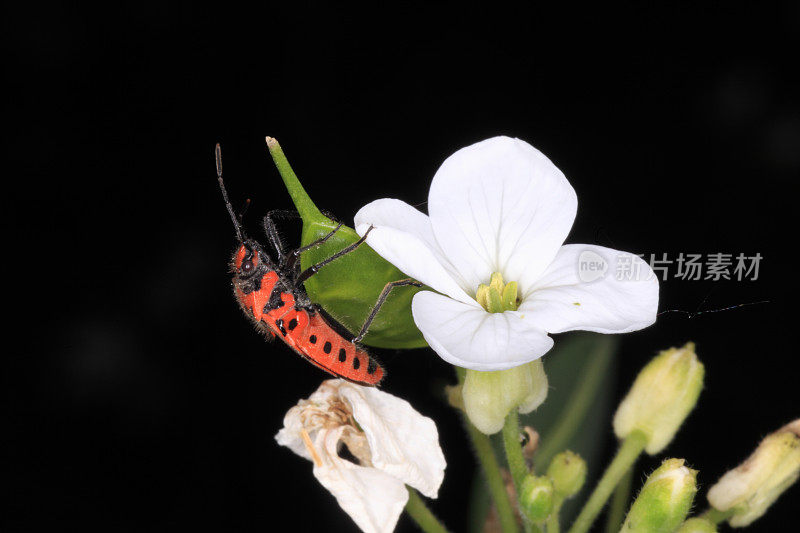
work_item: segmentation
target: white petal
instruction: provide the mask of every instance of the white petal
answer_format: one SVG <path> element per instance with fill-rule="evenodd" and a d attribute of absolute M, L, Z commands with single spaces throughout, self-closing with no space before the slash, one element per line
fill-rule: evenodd
<path fill-rule="evenodd" d="M 440 447 L 437 429 L 434 421 L 420 414 L 406 401 L 378 389 L 346 383 L 340 387 L 340 394 L 352 407 L 354 417 L 366 435 L 372 455 L 371 459 L 374 467 L 395 477 L 429 497 L 436 498 L 443 479 L 446 462 Z"/>
<path fill-rule="evenodd" d="M 495 137 L 459 150 L 444 162 L 434 177 L 430 190 L 428 207 L 434 234 L 445 255 L 455 265 L 469 287 L 475 290 L 480 283 L 488 283 L 492 272 L 501 272 L 507 281 L 517 281 L 523 290 L 533 283 L 552 260 L 571 229 L 577 209 L 577 196 L 562 172 L 544 155 L 526 142 L 506 137 Z"/>
<path fill-rule="evenodd" d="M 479 306 L 462 303 L 429 291 L 422 291 L 415 295 L 412 302 L 412 313 L 417 326 L 432 349 L 448 363 L 475 370 L 504 370 L 539 358 L 553 346 L 553 342 L 541 328 L 524 313 L 517 312 L 489 313 Z"/>
<path fill-rule="evenodd" d="M 654 323 L 657 313 L 659 288 L 657 278 L 647 263 L 635 255 L 598 246 L 572 244 L 563 246 L 552 263 L 541 277 L 525 294 L 519 310 L 532 318 L 539 327 L 550 333 L 558 333 L 572 330 L 584 330 L 602 333 L 623 333 L 644 328 Z"/>
<path fill-rule="evenodd" d="M 455 278 L 456 271 L 444 256 L 434 237 L 428 217 L 408 204 L 396 199 L 381 199 L 370 203 L 360 209 L 355 217 L 355 229 L 359 235 L 363 235 L 370 226 L 375 226 L 366 239 L 367 244 L 385 259 L 394 265 L 405 274 L 444 294 L 463 302 L 473 300 Z"/>
<path fill-rule="evenodd" d="M 315 464 L 313 472 L 322 485 L 332 493 L 341 507 L 365 533 L 389 533 L 393 531 L 408 499 L 408 493 L 402 481 L 378 469 L 359 466 L 339 457 L 337 452 L 343 426 L 332 430 L 318 432 L 318 437 L 314 444 L 323 462 L 321 466 Z"/>
<path fill-rule="evenodd" d="M 300 433 L 304 429 L 301 419 L 301 410 L 294 406 L 287 414 L 284 419 L 284 426 L 275 437 L 276 441 L 281 445 L 287 447 L 296 454 L 310 461 L 314 460 L 305 445 Z M 311 431 L 307 431 L 311 436 L 316 435 Z"/>

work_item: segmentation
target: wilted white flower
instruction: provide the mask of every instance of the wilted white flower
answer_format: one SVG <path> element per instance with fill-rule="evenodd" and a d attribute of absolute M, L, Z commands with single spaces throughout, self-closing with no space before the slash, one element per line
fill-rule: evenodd
<path fill-rule="evenodd" d="M 576 244 L 562 245 L 571 228 L 577 211 L 577 196 L 564 175 L 540 151 L 520 140 L 497 136 L 457 151 L 442 164 L 431 184 L 428 199 L 428 216 L 398 199 L 381 199 L 364 206 L 355 217 L 356 230 L 363 235 L 370 226 L 374 226 L 366 241 L 377 252 L 404 272 L 435 290 L 416 293 L 412 305 L 414 320 L 430 346 L 447 362 L 474 370 L 489 371 L 513 368 L 541 357 L 554 345 L 548 334 L 582 329 L 602 333 L 623 333 L 643 328 L 655 322 L 658 299 L 658 283 L 649 266 L 637 256 L 598 246 Z"/>
<path fill-rule="evenodd" d="M 327 380 L 306 400 L 302 400 L 286 414 L 283 427 L 276 436 L 277 442 L 314 463 L 313 474 L 335 497 L 340 505 L 365 533 L 392 532 L 408 499 L 407 484 L 430 498 L 436 498 L 443 479 L 446 463 L 438 441 L 438 432 L 433 421 L 414 410 L 408 402 L 375 388 L 361 386 L 342 380 Z M 341 447 L 346 447 L 356 462 L 340 457 Z"/>

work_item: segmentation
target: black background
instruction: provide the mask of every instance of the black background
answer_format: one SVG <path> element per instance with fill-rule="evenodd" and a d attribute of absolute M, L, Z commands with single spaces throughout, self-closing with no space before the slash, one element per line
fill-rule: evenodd
<path fill-rule="evenodd" d="M 698 467 L 704 488 L 749 453 L 760 437 L 797 416 L 796 326 L 795 195 L 790 192 L 800 170 L 800 107 L 796 56 L 800 11 L 795 7 L 621 7 L 590 12 L 575 4 L 564 9 L 447 5 L 361 10 L 307 5 L 292 11 L 266 3 L 259 10 L 141 2 L 125 7 L 13 6 L 6 12 L 3 33 L 10 38 L 5 101 L 16 120 L 6 123 L 9 255 L 13 343 L 5 351 L 3 440 L 8 447 L 3 477 L 14 493 L 2 515 L 6 530 L 35 530 L 54 525 L 120 531 L 172 529 L 176 526 L 230 530 L 355 530 L 311 474 L 311 465 L 273 442 L 287 408 L 314 390 L 324 375 L 277 344 L 267 345 L 237 309 L 231 297 L 226 264 L 235 242 L 214 178 L 213 145 L 223 143 L 228 186 L 236 204 L 252 197 L 251 221 L 267 210 L 291 205 L 263 144 L 264 135 L 276 136 L 317 204 L 348 221 L 363 204 L 383 196 L 424 203 L 429 182 L 442 159 L 461 147 L 500 133 L 523 138 L 544 152 L 564 171 L 579 195 L 579 214 L 568 242 L 594 243 L 640 253 L 760 253 L 764 257 L 758 281 L 669 281 L 661 285 L 661 310 L 713 309 L 765 300 L 769 303 L 688 318 L 684 313 L 666 313 L 651 328 L 624 337 L 618 371 L 620 399 L 638 370 L 659 349 L 694 339 L 707 369 L 706 388 L 696 410 L 666 453 Z M 454 531 L 461 531 L 472 462 L 458 421 L 439 399 L 439 388 L 451 379 L 451 369 L 429 350 L 379 353 L 391 374 L 385 386 L 437 421 L 449 465 L 440 498 L 431 505 Z M 795 486 L 751 531 L 786 531 L 800 492 Z M 609 456 L 615 445 L 609 425 L 602 438 Z M 643 473 L 659 462 L 649 457 L 640 464 Z M 405 517 L 397 530 L 413 531 Z"/>

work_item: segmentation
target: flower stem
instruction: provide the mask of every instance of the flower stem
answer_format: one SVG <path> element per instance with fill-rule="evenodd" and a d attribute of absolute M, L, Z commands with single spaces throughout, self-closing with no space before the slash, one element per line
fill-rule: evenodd
<path fill-rule="evenodd" d="M 422 531 L 426 533 L 447 533 L 448 530 L 444 526 L 430 510 L 417 492 L 417 491 L 407 486 L 409 497 L 408 501 L 405 507 L 405 510 L 411 518 L 415 521 Z"/>
<path fill-rule="evenodd" d="M 511 412 L 507 415 L 502 432 L 507 463 L 513 479 L 517 495 L 521 494 L 521 487 L 524 480 L 530 473 L 522 453 L 522 447 L 520 441 L 520 434 L 519 427 L 518 412 L 516 408 L 512 408 Z M 541 530 L 537 525 L 532 523 L 523 515 L 523 523 L 526 533 L 537 533 Z"/>
<path fill-rule="evenodd" d="M 574 392 L 556 419 L 556 425 L 543 440 L 538 449 L 535 462 L 538 471 L 543 472 L 548 466 L 553 456 L 567 447 L 574 434 L 580 427 L 590 407 L 595 400 L 597 391 L 602 383 L 607 367 L 611 363 L 613 350 L 603 349 L 593 354 L 580 379 L 573 388 Z"/>
<path fill-rule="evenodd" d="M 716 525 L 726 520 L 731 517 L 734 513 L 733 509 L 726 511 L 721 511 L 711 507 L 698 516 Z"/>
<path fill-rule="evenodd" d="M 554 499 L 554 504 L 551 513 L 546 522 L 546 533 L 560 533 L 560 527 L 559 516 L 560 512 L 564 499 L 556 496 Z"/>
<path fill-rule="evenodd" d="M 464 421 L 478 459 L 488 484 L 489 491 L 494 501 L 500 521 L 503 533 L 516 533 L 518 528 L 513 509 L 501 474 L 500 467 L 489 438 L 474 427 L 465 416 Z"/>
<path fill-rule="evenodd" d="M 476 429 L 465 415 L 463 418 L 465 427 L 482 470 L 487 482 L 488 487 L 496 508 L 503 533 L 517 533 L 519 530 L 514 512 L 501 474 L 500 467 L 489 437 Z M 459 382 L 463 385 L 466 374 L 465 368 L 455 367 Z"/>
<path fill-rule="evenodd" d="M 324 221 L 326 219 L 313 202 L 301 184 L 284 154 L 277 140 L 271 137 L 267 137 L 266 141 L 268 149 L 298 212 L 305 223 Z"/>
<path fill-rule="evenodd" d="M 634 468 L 629 468 L 615 489 L 613 494 L 608 513 L 606 524 L 606 533 L 618 533 L 624 520 L 626 511 L 628 510 L 630 495 L 632 485 Z"/>
<path fill-rule="evenodd" d="M 518 413 L 516 409 L 512 409 L 506 418 L 502 433 L 508 466 L 518 493 L 525 478 L 530 473 L 524 458 L 520 441 L 520 433 L 519 428 Z"/>
<path fill-rule="evenodd" d="M 623 441 L 610 465 L 606 469 L 597 485 L 572 526 L 568 533 L 586 533 L 607 501 L 619 481 L 632 466 L 646 446 L 647 438 L 645 434 L 639 431 L 633 431 Z"/>

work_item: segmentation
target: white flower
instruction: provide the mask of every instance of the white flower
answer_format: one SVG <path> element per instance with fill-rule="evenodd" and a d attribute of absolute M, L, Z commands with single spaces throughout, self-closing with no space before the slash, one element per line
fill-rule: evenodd
<path fill-rule="evenodd" d="M 430 346 L 446 361 L 459 366 L 483 371 L 508 369 L 539 358 L 554 345 L 548 334 L 581 329 L 603 333 L 623 333 L 647 327 L 655 321 L 658 299 L 658 281 L 649 266 L 637 256 L 594 245 L 563 244 L 573 224 L 577 208 L 577 196 L 565 177 L 542 153 L 520 139 L 495 137 L 464 148 L 447 158 L 433 178 L 428 198 L 428 216 L 397 199 L 381 199 L 364 206 L 355 216 L 356 231 L 362 235 L 373 225 L 366 243 L 405 273 L 437 291 L 421 291 L 412 299 L 413 319 Z M 475 299 L 480 286 L 492 283 L 497 272 L 500 291 L 505 281 L 517 283 L 517 306 L 504 307 L 504 312 L 490 312 Z"/>
<path fill-rule="evenodd" d="M 408 402 L 377 389 L 358 385 L 342 380 L 327 380 L 306 400 L 302 400 L 286 414 L 283 427 L 276 436 L 277 442 L 314 463 L 313 474 L 334 496 L 340 505 L 365 533 L 392 532 L 408 499 L 406 484 L 435 499 L 443 479 L 446 463 L 438 442 L 438 432 L 433 421 L 414 410 Z M 358 463 L 340 457 L 339 453 L 344 446 Z"/>

